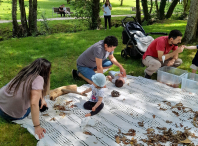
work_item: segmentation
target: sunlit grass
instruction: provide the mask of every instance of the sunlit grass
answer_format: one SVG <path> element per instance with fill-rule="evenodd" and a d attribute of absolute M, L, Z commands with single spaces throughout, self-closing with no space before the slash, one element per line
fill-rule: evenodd
<path fill-rule="evenodd" d="M 55 13 L 52 14 L 52 8 L 54 7 L 58 7 L 63 4 L 65 4 L 66 7 L 70 7 L 71 11 L 74 12 L 73 6 L 69 4 L 64 0 L 57 0 L 59 1 L 53 0 L 38 0 L 38 8 L 37 6 L 38 14 L 38 19 L 42 18 L 41 17 L 41 14 L 45 14 L 45 17 L 48 18 L 56 18 L 57 16 Z M 120 6 L 121 2 L 120 0 L 110 0 L 110 2 L 112 5 L 112 15 L 123 15 L 135 13 L 136 12 L 132 12 L 131 7 L 135 7 L 136 5 L 136 0 L 123 0 L 123 4 L 124 5 Z M 2 2 L 0 2 L 0 20 L 10 20 L 12 19 L 11 10 L 12 9 L 11 0 L 5 0 Z M 25 10 L 26 8 L 26 14 L 28 18 L 29 8 L 29 1 L 27 0 L 25 0 L 25 6 L 26 4 Z M 17 11 L 17 18 L 19 21 L 20 17 L 20 9 L 18 4 Z M 179 4 L 175 7 L 182 9 L 183 5 Z M 104 15 L 103 14 L 102 10 L 100 13 L 100 16 Z M 169 7 L 166 7 L 165 12 L 167 12 L 167 8 Z M 153 12 L 155 9 L 155 7 L 153 7 Z M 61 16 L 59 15 L 58 15 L 59 18 Z M 103 2 L 103 0 L 100 1 Z M 169 5 L 168 2 L 167 5 Z"/>

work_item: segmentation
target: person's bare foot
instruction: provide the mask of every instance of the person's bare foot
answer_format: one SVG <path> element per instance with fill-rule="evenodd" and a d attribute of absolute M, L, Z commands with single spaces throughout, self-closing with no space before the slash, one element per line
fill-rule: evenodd
<path fill-rule="evenodd" d="M 87 117 L 91 116 L 91 114 L 89 113 L 84 116 Z"/>

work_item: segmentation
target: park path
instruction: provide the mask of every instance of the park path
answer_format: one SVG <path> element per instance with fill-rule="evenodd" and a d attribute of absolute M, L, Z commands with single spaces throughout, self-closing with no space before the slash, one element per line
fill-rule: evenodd
<path fill-rule="evenodd" d="M 56 18 L 50 18 L 46 19 L 49 21 L 56 20 L 71 20 L 76 18 L 74 17 L 60 17 Z M 135 16 L 135 14 L 129 14 L 127 15 L 111 15 L 111 17 L 117 17 L 130 16 Z M 11 20 L 0 20 L 0 23 L 10 23 L 13 21 Z M 37 21 L 43 21 L 43 19 L 37 19 Z M 22 20 L 17 20 L 17 22 L 20 22 Z M 102 18 L 103 18 L 103 16 L 99 16 Z"/>

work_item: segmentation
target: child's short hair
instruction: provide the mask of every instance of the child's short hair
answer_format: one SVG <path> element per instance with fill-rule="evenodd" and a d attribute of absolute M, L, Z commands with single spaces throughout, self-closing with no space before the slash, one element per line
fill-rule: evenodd
<path fill-rule="evenodd" d="M 124 83 L 123 82 L 121 79 L 117 79 L 115 82 L 115 86 L 118 87 L 122 87 Z"/>

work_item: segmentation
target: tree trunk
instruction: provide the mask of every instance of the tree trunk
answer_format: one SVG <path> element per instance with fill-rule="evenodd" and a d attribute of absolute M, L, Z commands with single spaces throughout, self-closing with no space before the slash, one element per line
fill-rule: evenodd
<path fill-rule="evenodd" d="M 13 37 L 18 36 L 18 27 L 17 16 L 17 12 L 16 14 L 17 10 L 17 0 L 12 0 L 12 18 L 13 22 L 12 25 L 13 23 L 13 28 L 12 33 L 13 31 Z"/>
<path fill-rule="evenodd" d="M 173 0 L 173 1 L 170 6 L 165 17 L 168 18 L 170 18 L 171 17 L 176 6 L 179 1 L 180 0 Z"/>
<path fill-rule="evenodd" d="M 29 13 L 28 22 L 30 33 L 34 32 L 33 31 L 33 7 L 32 0 L 29 0 Z"/>
<path fill-rule="evenodd" d="M 161 0 L 160 4 L 159 15 L 159 19 L 162 20 L 165 18 L 164 15 L 165 12 L 164 11 L 166 4 L 166 0 Z"/>
<path fill-rule="evenodd" d="M 93 13 L 92 18 L 92 29 L 96 29 L 98 26 L 99 28 L 100 22 L 101 21 L 99 16 L 100 8 L 100 0 L 93 0 L 92 9 L 92 15 Z"/>
<path fill-rule="evenodd" d="M 150 0 L 151 4 L 151 6 L 149 14 L 151 14 L 153 6 L 153 2 L 154 1 Z"/>
<path fill-rule="evenodd" d="M 123 0 L 121 0 L 121 5 L 120 3 L 121 7 L 123 4 Z"/>
<path fill-rule="evenodd" d="M 37 30 L 37 0 L 33 0 L 33 32 L 35 32 L 36 34 Z"/>
<path fill-rule="evenodd" d="M 22 34 L 25 36 L 29 36 L 29 32 L 26 18 L 25 6 L 24 5 L 24 0 L 19 0 L 20 9 L 21 13 L 21 17 L 22 31 L 23 29 Z"/>
<path fill-rule="evenodd" d="M 158 0 L 155 0 L 156 11 L 157 17 L 159 17 L 159 13 L 158 4 Z"/>
<path fill-rule="evenodd" d="M 141 13 L 140 4 L 139 0 L 136 0 L 136 17 L 137 21 L 141 26 Z"/>
<path fill-rule="evenodd" d="M 185 33 L 184 37 L 182 41 L 187 43 L 197 38 L 195 37 L 198 36 L 197 30 L 198 28 L 198 12 L 197 14 L 198 10 L 198 1 L 196 0 L 191 0 L 189 15 L 187 24 Z"/>
<path fill-rule="evenodd" d="M 142 0 L 142 4 L 144 16 L 144 20 L 148 21 L 150 18 L 150 14 L 149 16 L 148 9 L 147 0 Z"/>

